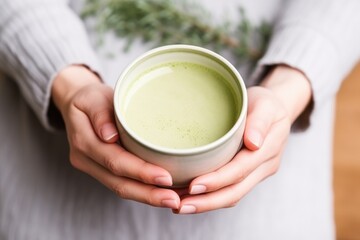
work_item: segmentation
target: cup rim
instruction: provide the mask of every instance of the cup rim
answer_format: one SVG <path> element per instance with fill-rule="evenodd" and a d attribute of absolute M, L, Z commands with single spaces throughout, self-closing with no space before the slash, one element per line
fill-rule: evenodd
<path fill-rule="evenodd" d="M 113 101 L 114 101 L 114 110 L 116 119 L 118 120 L 125 131 L 131 138 L 143 146 L 152 150 L 163 154 L 183 156 L 188 155 L 192 155 L 207 152 L 220 146 L 231 138 L 241 126 L 241 124 L 245 121 L 247 112 L 248 101 L 246 87 L 244 82 L 240 74 L 234 66 L 226 59 L 220 55 L 208 49 L 194 45 L 180 44 L 173 44 L 171 45 L 167 45 L 151 49 L 138 57 L 128 65 L 119 77 L 115 85 Z M 241 88 L 242 104 L 239 116 L 234 124 L 229 131 L 228 131 L 221 137 L 214 141 L 207 144 L 191 148 L 177 149 L 167 147 L 159 146 L 150 142 L 145 140 L 136 134 L 133 130 L 129 128 L 121 112 L 119 97 L 121 83 L 125 76 L 138 64 L 144 59 L 151 57 L 152 55 L 156 55 L 170 51 L 180 51 L 182 50 L 191 51 L 191 52 L 204 54 L 209 56 L 220 63 L 226 66 L 236 78 Z"/>

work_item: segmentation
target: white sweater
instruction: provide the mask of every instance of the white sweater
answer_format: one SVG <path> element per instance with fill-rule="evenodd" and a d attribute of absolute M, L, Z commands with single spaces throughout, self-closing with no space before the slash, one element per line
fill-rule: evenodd
<path fill-rule="evenodd" d="M 90 177 L 73 169 L 68 162 L 68 146 L 64 132 L 53 132 L 47 115 L 50 103 L 50 89 L 54 75 L 61 69 L 70 64 L 85 64 L 95 71 L 101 72 L 98 61 L 103 63 L 105 70 L 120 71 L 114 67 L 118 58 L 111 64 L 94 53 L 82 23 L 64 0 L 0 0 L 0 70 L 3 74 L 0 80 L 0 239 L 28 240 L 37 239 L 51 240 L 66 239 L 152 239 L 156 240 L 177 239 L 246 239 L 334 239 L 332 200 L 332 184 L 331 171 L 333 104 L 334 96 L 345 76 L 358 60 L 360 53 L 360 0 L 278 1 L 237 1 L 244 5 L 251 18 L 258 19 L 271 7 L 275 26 L 273 36 L 265 56 L 259 62 L 256 75 L 267 65 L 284 63 L 302 70 L 311 81 L 316 106 L 311 116 L 311 125 L 306 132 L 292 135 L 285 151 L 280 171 L 257 187 L 240 202 L 236 207 L 193 216 L 176 216 L 166 209 L 159 209 L 121 199 Z M 220 1 L 206 2 L 213 11 L 223 5 Z"/>

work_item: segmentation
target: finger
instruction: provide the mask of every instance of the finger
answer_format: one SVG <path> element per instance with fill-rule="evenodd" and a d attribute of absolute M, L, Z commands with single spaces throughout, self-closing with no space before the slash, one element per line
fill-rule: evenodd
<path fill-rule="evenodd" d="M 218 209 L 222 208 L 226 208 L 235 206 L 238 202 L 260 182 L 265 178 L 272 174 L 274 166 L 272 161 L 267 161 L 250 174 L 242 182 L 223 188 L 218 191 L 208 193 L 199 195 L 195 195 L 189 196 L 189 195 L 182 199 L 179 210 L 175 213 L 186 214 L 201 213 Z"/>
<path fill-rule="evenodd" d="M 211 192 L 242 181 L 257 168 L 265 162 L 271 160 L 281 152 L 287 138 L 288 132 L 288 127 L 286 122 L 278 122 L 272 126 L 272 127 L 267 138 L 265 140 L 262 148 L 257 151 L 253 151 L 245 149 L 242 149 L 229 163 L 215 171 L 197 178 L 192 181 L 189 188 L 190 194 L 200 194 L 206 192 Z"/>
<path fill-rule="evenodd" d="M 172 186 L 172 180 L 171 176 L 169 172 L 162 168 L 147 162 L 130 153 L 116 144 L 107 145 L 102 145 L 101 148 L 92 147 L 88 155 L 97 160 L 95 161 L 104 167 L 114 174 L 119 176 L 123 176 L 147 183 L 152 184 L 163 186 Z"/>
<path fill-rule="evenodd" d="M 114 143 L 112 144 L 107 144 L 100 141 L 92 130 L 91 125 L 85 113 L 79 112 L 76 119 L 78 121 L 75 125 L 76 127 L 70 131 L 74 133 L 71 136 L 71 145 L 83 154 L 89 157 L 117 176 L 122 176 L 137 180 L 146 183 L 164 186 L 172 186 L 172 179 L 170 173 L 164 169 L 149 163 L 128 152 L 119 145 Z"/>
<path fill-rule="evenodd" d="M 161 188 L 152 185 L 148 185 L 125 177 L 121 177 L 113 175 L 107 170 L 101 166 L 95 163 L 93 160 L 83 156 L 77 161 L 79 164 L 77 168 L 87 173 L 96 179 L 118 195 L 119 196 L 124 199 L 128 199 L 147 204 L 157 207 L 165 207 L 167 208 L 178 209 L 180 203 L 180 199 L 178 195 L 175 191 L 169 189 Z"/>
<path fill-rule="evenodd" d="M 274 105 L 273 101 L 268 98 L 266 98 L 261 94 L 253 95 L 250 89 L 249 94 L 249 109 L 246 123 L 245 127 L 244 138 L 244 143 L 247 148 L 251 150 L 255 150 L 259 149 L 262 145 L 265 138 L 273 122 L 275 117 L 276 111 L 274 111 Z M 266 92 L 262 93 L 265 94 L 269 94 Z"/>
<path fill-rule="evenodd" d="M 243 149 L 234 157 L 234 159 L 224 166 L 219 169 L 215 171 L 199 177 L 192 181 L 189 187 L 189 193 L 193 195 L 196 194 L 202 194 L 202 193 L 215 191 L 222 188 L 239 182 L 246 178 L 249 174 L 261 164 L 263 160 L 260 155 L 264 154 L 257 152 L 254 155 L 251 150 Z"/>
<path fill-rule="evenodd" d="M 99 138 L 105 142 L 112 143 L 116 142 L 118 139 L 118 132 L 116 126 L 114 122 L 114 112 L 112 99 L 113 91 L 112 89 L 104 85 L 100 85 L 96 91 L 92 91 L 90 90 L 77 99 L 76 106 L 88 116 L 91 122 L 93 127 Z"/>

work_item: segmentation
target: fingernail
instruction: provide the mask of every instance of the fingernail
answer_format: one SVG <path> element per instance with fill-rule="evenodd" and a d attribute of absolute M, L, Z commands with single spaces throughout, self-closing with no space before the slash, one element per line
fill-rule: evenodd
<path fill-rule="evenodd" d="M 260 147 L 262 143 L 262 135 L 257 131 L 249 131 L 248 134 L 248 138 L 252 144 L 254 144 L 257 148 L 261 148 Z"/>
<path fill-rule="evenodd" d="M 206 192 L 206 188 L 207 190 L 206 186 L 202 185 L 196 185 L 192 186 L 190 190 L 190 194 L 200 194 Z"/>
<path fill-rule="evenodd" d="M 172 180 L 171 178 L 166 176 L 161 176 L 163 177 L 157 177 L 154 179 L 154 183 L 157 185 L 166 186 L 171 186 L 172 184 Z"/>
<path fill-rule="evenodd" d="M 182 214 L 191 214 L 196 212 L 196 207 L 192 205 L 184 205 L 180 208 L 179 213 Z"/>
<path fill-rule="evenodd" d="M 102 138 L 106 141 L 108 141 L 115 137 L 115 136 L 119 134 L 118 133 L 116 129 L 113 124 L 109 123 L 104 124 L 100 131 L 101 133 Z"/>
<path fill-rule="evenodd" d="M 166 207 L 174 209 L 178 209 L 179 205 L 178 207 L 179 203 L 176 200 L 172 199 L 166 199 L 161 201 L 161 205 L 164 207 Z"/>

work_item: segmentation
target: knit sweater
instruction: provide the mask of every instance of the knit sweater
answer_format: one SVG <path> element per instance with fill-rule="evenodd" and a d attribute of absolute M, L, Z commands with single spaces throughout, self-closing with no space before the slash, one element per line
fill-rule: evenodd
<path fill-rule="evenodd" d="M 71 167 L 68 160 L 68 146 L 65 133 L 48 131 L 53 129 L 48 118 L 52 81 L 60 69 L 72 64 L 83 64 L 104 76 L 104 80 L 112 85 L 112 78 L 133 56 L 121 55 L 113 60 L 105 60 L 94 52 L 83 24 L 65 0 L 0 0 L 0 126 L 0 239 L 44 239 L 48 240 L 71 239 L 251 239 L 334 239 L 332 200 L 332 179 L 331 175 L 333 103 L 335 94 L 345 76 L 357 61 L 360 55 L 360 1 L 355 0 L 283 1 L 242 1 L 251 19 L 257 20 L 267 13 L 267 9 L 273 9 L 270 18 L 274 23 L 274 31 L 268 49 L 255 70 L 253 83 L 250 79 L 248 84 L 253 84 L 266 66 L 281 63 L 287 64 L 303 71 L 311 82 L 315 106 L 311 119 L 311 126 L 304 132 L 291 135 L 283 157 L 281 169 L 277 174 L 260 184 L 235 207 L 192 216 L 176 216 L 166 209 L 159 209 L 119 198 L 95 180 Z M 238 0 L 204 2 L 212 10 L 225 9 Z M 99 66 L 99 59 L 106 71 L 102 71 Z"/>

